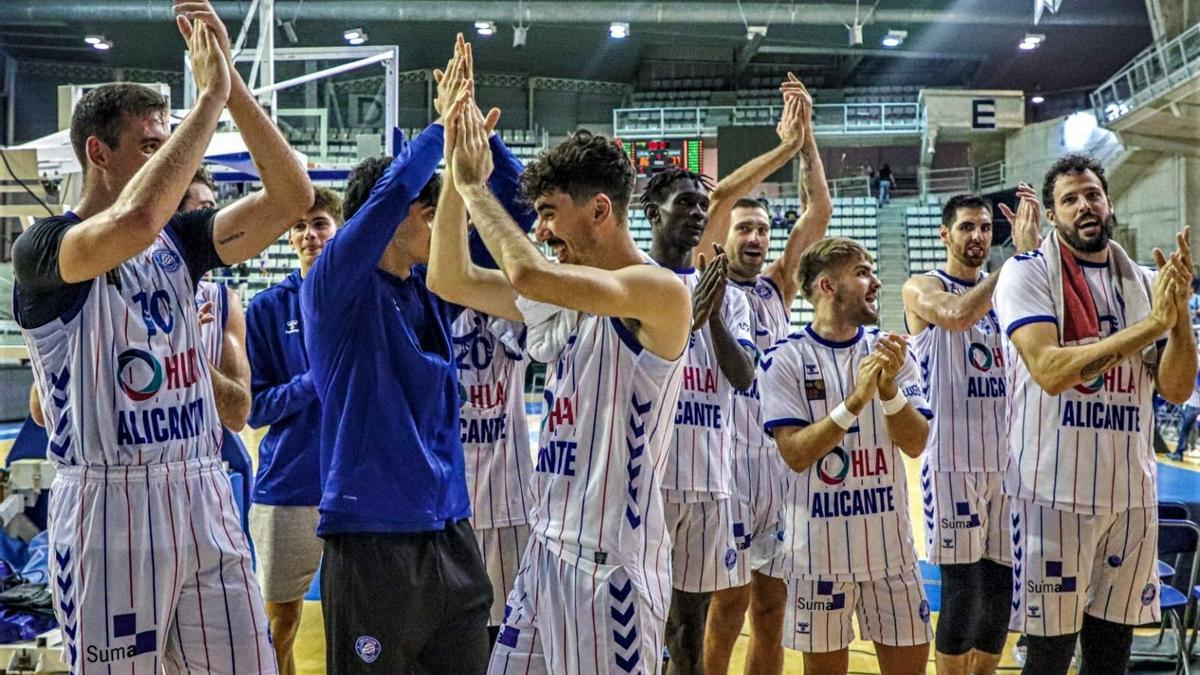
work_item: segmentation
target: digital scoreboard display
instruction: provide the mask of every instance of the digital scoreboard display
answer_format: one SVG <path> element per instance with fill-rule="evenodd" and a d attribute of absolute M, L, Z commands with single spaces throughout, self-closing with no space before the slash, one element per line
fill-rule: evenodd
<path fill-rule="evenodd" d="M 647 176 L 669 167 L 675 166 L 697 173 L 703 173 L 703 141 L 699 139 L 670 139 L 668 140 L 624 140 L 623 146 L 630 157 L 638 176 Z"/>

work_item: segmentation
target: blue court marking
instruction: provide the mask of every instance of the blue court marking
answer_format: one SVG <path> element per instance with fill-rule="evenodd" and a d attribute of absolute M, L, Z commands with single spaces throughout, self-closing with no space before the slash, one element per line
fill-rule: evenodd
<path fill-rule="evenodd" d="M 1160 501 L 1170 501 L 1186 503 L 1194 503 L 1200 500 L 1200 472 L 1190 469 L 1159 462 L 1158 469 L 1158 497 Z"/>
<path fill-rule="evenodd" d="M 10 423 L 0 423 L 0 440 L 13 440 L 17 435 L 23 423 L 24 422 L 12 422 Z"/>

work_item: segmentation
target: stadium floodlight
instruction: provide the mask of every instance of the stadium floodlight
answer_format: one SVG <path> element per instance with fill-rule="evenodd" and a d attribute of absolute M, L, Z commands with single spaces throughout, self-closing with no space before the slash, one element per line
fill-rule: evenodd
<path fill-rule="evenodd" d="M 523 26 L 519 25 L 514 27 L 513 42 L 513 48 L 516 49 L 522 48 L 526 46 L 529 28 L 528 26 Z"/>
<path fill-rule="evenodd" d="M 479 35 L 487 37 L 495 34 L 496 30 L 495 23 L 492 21 L 476 21 L 474 24 L 476 31 Z"/>
<path fill-rule="evenodd" d="M 1030 100 L 1032 104 L 1037 105 L 1043 103 L 1045 100 L 1044 96 L 1040 95 L 1033 95 Z"/>
<path fill-rule="evenodd" d="M 367 41 L 368 36 L 364 29 L 360 28 L 345 30 L 343 34 L 345 40 L 351 45 L 362 45 Z"/>
<path fill-rule="evenodd" d="M 623 39 L 629 36 L 629 24 L 624 22 L 612 22 L 609 29 L 609 36 L 615 39 Z"/>
<path fill-rule="evenodd" d="M 746 36 L 747 40 L 754 40 L 756 36 L 761 36 L 765 38 L 767 34 L 768 26 L 762 25 L 752 25 L 747 27 L 747 31 Z"/>
<path fill-rule="evenodd" d="M 84 38 L 85 43 L 89 45 L 94 45 L 100 42 L 104 41 L 103 36 L 97 35 L 90 35 Z"/>
<path fill-rule="evenodd" d="M 907 36 L 907 31 L 897 30 L 889 30 L 886 36 L 881 41 L 882 46 L 889 48 L 895 48 L 900 46 L 904 41 Z"/>

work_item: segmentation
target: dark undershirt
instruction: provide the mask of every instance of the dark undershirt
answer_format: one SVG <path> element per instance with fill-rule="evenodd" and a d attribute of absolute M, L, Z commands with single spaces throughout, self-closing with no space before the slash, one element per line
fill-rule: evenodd
<path fill-rule="evenodd" d="M 75 283 L 64 282 L 59 267 L 59 253 L 63 237 L 68 230 L 81 222 L 74 213 L 41 219 L 18 237 L 13 246 L 14 275 L 16 280 L 14 307 L 19 325 L 26 329 L 37 328 L 63 316 L 77 305 L 90 288 L 92 280 Z M 181 253 L 193 285 L 208 271 L 225 265 L 216 252 L 213 236 L 216 209 L 202 209 L 172 216 L 164 229 Z"/>

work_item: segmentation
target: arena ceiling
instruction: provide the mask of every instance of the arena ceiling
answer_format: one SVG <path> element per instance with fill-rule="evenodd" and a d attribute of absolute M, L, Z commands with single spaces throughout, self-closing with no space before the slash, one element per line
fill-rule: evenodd
<path fill-rule="evenodd" d="M 516 1 L 281 0 L 276 3 L 278 20 L 289 23 L 299 46 L 342 46 L 344 29 L 365 28 L 371 45 L 399 45 L 402 56 L 401 70 L 428 68 L 443 64 L 455 32 L 464 31 L 475 44 L 478 68 L 492 72 L 644 83 L 655 77 L 701 77 L 766 74 L 790 67 L 819 86 L 836 87 L 896 84 L 1036 89 L 1047 92 L 1088 87 L 1104 81 L 1151 42 L 1150 24 L 1144 0 L 1064 0 L 1058 14 L 1044 14 L 1039 26 L 1033 26 L 1033 3 L 1025 0 L 861 0 L 859 15 L 864 21 L 862 46 L 849 47 L 847 27 L 855 15 L 855 0 L 794 1 L 712 0 L 641 2 L 582 0 L 567 2 Z M 174 70 L 180 69 L 182 43 L 171 20 L 168 0 L 0 0 L 0 50 L 21 59 Z M 234 31 L 249 7 L 250 0 L 220 0 L 214 4 Z M 887 50 L 879 42 L 890 29 L 908 31 L 903 45 Z M 84 36 L 101 33 L 115 44 L 104 53 L 83 44 Z M 518 15 L 529 28 L 526 46 L 518 50 L 511 45 Z M 1046 39 L 1036 51 L 1019 51 L 1017 45 L 1027 33 L 1044 34 Z M 496 21 L 497 33 L 487 39 L 474 34 L 472 23 L 478 19 Z M 625 20 L 631 25 L 628 39 L 609 38 L 608 23 Z M 768 25 L 766 38 L 747 41 L 747 26 Z M 285 29 L 276 28 L 277 45 L 289 46 Z"/>

